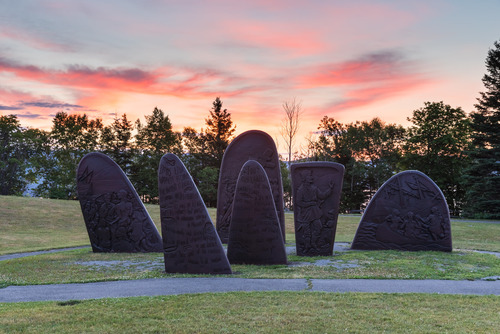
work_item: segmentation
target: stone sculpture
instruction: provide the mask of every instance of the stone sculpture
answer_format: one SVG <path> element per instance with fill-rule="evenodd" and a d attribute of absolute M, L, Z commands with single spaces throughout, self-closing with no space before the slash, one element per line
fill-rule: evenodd
<path fill-rule="evenodd" d="M 293 198 L 295 231 L 297 255 L 302 256 L 329 256 L 333 254 L 333 249 L 335 237 L 341 191 L 343 182 L 344 166 L 338 163 L 330 162 L 307 162 L 303 163 L 292 164 L 291 169 L 292 188 Z"/>
<path fill-rule="evenodd" d="M 421 250 L 452 251 L 452 243 L 449 210 L 443 194 L 439 188 L 431 179 L 421 172 L 412 170 L 402 172 L 392 177 L 384 183 L 371 200 L 362 217 L 352 244 L 351 249 L 375 250 L 390 249 L 416 251 Z"/>
<path fill-rule="evenodd" d="M 132 185 L 121 169 L 112 159 L 101 153 L 96 152 L 85 155 L 80 162 L 77 171 L 77 192 L 93 252 L 162 252 L 162 241 L 158 231 Z"/>
<path fill-rule="evenodd" d="M 236 184 L 232 214 L 230 226 L 227 254 L 230 263 L 237 264 L 287 264 L 287 258 L 280 225 L 271 189 L 266 172 L 260 164 L 253 160 L 249 160 L 243 165 Z"/>
<path fill-rule="evenodd" d="M 254 160 L 260 163 L 266 172 L 270 183 L 284 241 L 285 239 L 283 191 L 279 159 L 275 144 L 273 140 L 267 133 L 257 130 L 250 130 L 241 134 L 234 139 L 227 148 L 224 154 L 220 171 L 219 181 L 217 209 L 217 218 L 216 222 L 217 230 L 222 242 L 227 243 L 232 212 L 232 206 L 236 183 L 240 171 L 245 162 L 249 160 Z"/>
<path fill-rule="evenodd" d="M 168 153 L 163 156 L 160 162 L 158 175 L 159 179 L 160 208 L 164 255 L 166 273 L 213 274 L 231 274 L 231 268 L 223 247 L 203 201 L 191 177 L 182 162 L 174 154 Z"/>

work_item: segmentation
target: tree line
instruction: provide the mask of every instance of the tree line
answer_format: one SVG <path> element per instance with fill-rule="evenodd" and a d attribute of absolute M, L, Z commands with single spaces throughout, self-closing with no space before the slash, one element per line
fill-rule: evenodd
<path fill-rule="evenodd" d="M 459 107 L 455 108 L 442 102 L 425 102 L 423 107 L 413 111 L 412 116 L 408 118 L 412 125 L 406 128 L 396 124 L 387 124 L 378 118 L 367 121 L 343 124 L 326 115 L 318 124 L 317 138 L 309 139 L 307 151 L 297 155 L 294 161 L 336 161 L 346 166 L 341 203 L 341 212 L 362 210 L 376 191 L 389 177 L 402 170 L 415 169 L 427 174 L 443 190 L 452 215 L 481 218 L 500 218 L 500 42 L 495 42 L 486 59 L 487 73 L 482 78 L 486 91 L 481 92 L 474 111 L 468 115 Z M 222 101 L 217 96 L 205 121 L 205 128 L 198 130 L 188 127 L 181 132 L 173 132 L 171 120 L 161 109 L 155 108 L 150 115 L 146 115 L 144 125 L 139 119 L 134 123 L 128 120 L 126 114 L 115 118 L 112 124 L 105 126 L 100 118 L 92 120 L 86 115 L 70 115 L 62 111 L 56 114 L 50 131 L 22 127 L 15 115 L 0 116 L 0 195 L 21 195 L 32 185 L 31 193 L 36 196 L 65 199 L 77 198 L 75 176 L 77 163 L 87 153 L 97 151 L 107 154 L 124 170 L 144 202 L 154 202 L 158 200 L 157 169 L 162 155 L 168 151 L 177 154 L 186 166 L 208 206 L 216 206 L 219 169 L 225 149 L 234 137 L 235 127 L 227 110 L 222 108 Z M 291 208 L 289 167 L 283 160 L 281 168 L 286 202 Z M 287 145 L 290 163 L 292 137 L 288 137 Z M 289 110 L 294 104 L 282 105 L 290 121 Z M 292 124 L 291 129 L 295 131 L 297 124 Z"/>
<path fill-rule="evenodd" d="M 144 202 L 158 202 L 157 170 L 161 157 L 168 151 L 180 156 L 194 179 L 208 205 L 216 206 L 218 172 L 224 151 L 231 139 L 235 130 L 230 114 L 222 106 L 221 98 L 216 98 L 205 122 L 207 127 L 198 131 L 188 127 L 181 133 L 173 131 L 171 120 L 161 109 L 155 107 L 150 115 L 145 115 L 145 124 L 138 119 L 135 123 L 129 121 L 126 114 L 115 118 L 111 125 L 105 126 L 100 118 L 90 119 L 86 114 L 80 115 L 58 112 L 53 119 L 51 131 L 46 131 L 22 127 L 15 115 L 0 116 L 0 195 L 23 195 L 28 189 L 33 196 L 61 199 L 77 199 L 76 167 L 83 156 L 88 153 L 98 151 L 106 154 L 116 162 L 127 175 Z"/>

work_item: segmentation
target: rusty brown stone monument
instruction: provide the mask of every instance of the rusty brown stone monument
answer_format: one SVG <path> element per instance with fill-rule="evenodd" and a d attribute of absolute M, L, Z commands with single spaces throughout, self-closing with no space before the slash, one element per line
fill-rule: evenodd
<path fill-rule="evenodd" d="M 213 274 L 232 274 L 231 268 L 223 247 L 203 201 L 191 177 L 183 164 L 175 154 L 167 153 L 161 159 L 158 173 L 159 181 L 160 209 L 165 265 L 165 272 L 170 273 Z"/>
<path fill-rule="evenodd" d="M 233 199 L 238 176 L 243 165 L 249 160 L 254 160 L 261 164 L 267 174 L 271 187 L 277 213 L 282 231 L 284 241 L 285 237 L 283 190 L 281 175 L 279 158 L 274 141 L 267 133 L 257 130 L 250 130 L 241 134 L 234 139 L 227 148 L 224 154 L 220 171 L 217 205 L 217 217 L 216 224 L 218 233 L 222 242 L 227 243 L 229 234 L 229 228 L 231 220 Z"/>
<path fill-rule="evenodd" d="M 236 184 L 232 214 L 230 226 L 227 254 L 229 261 L 234 264 L 254 264 L 258 265 L 287 264 L 286 251 L 271 189 L 267 175 L 263 167 L 254 160 L 249 160 L 243 165 Z"/>
<path fill-rule="evenodd" d="M 419 171 L 409 170 L 397 174 L 384 183 L 371 200 L 362 217 L 353 241 L 351 248 L 363 250 L 377 250 L 390 249 L 414 251 L 424 250 L 443 251 L 452 251 L 452 242 L 449 211 L 444 195 L 436 184 L 427 176 Z"/>
<path fill-rule="evenodd" d="M 162 252 L 162 240 L 154 224 L 131 183 L 118 165 L 111 159 L 102 153 L 94 152 L 84 156 L 80 162 L 77 171 L 77 191 L 84 219 L 92 248 L 94 252 Z"/>
<path fill-rule="evenodd" d="M 338 216 L 341 191 L 343 182 L 344 166 L 341 164 L 333 162 L 306 162 L 306 163 L 291 164 L 291 171 L 294 213 L 294 219 L 297 255 L 302 256 L 329 256 L 333 254 L 333 250 Z"/>

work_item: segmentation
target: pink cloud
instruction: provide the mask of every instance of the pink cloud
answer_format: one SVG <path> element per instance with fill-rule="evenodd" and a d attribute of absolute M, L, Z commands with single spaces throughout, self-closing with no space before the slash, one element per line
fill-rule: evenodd
<path fill-rule="evenodd" d="M 220 95 L 234 96 L 261 89 L 259 87 L 246 84 L 241 78 L 236 78 L 219 71 L 182 68 L 159 68 L 148 71 L 136 68 L 107 68 L 103 67 L 91 68 L 87 66 L 77 65 L 68 66 L 63 70 L 46 69 L 31 65 L 22 65 L 15 62 L 0 58 L 0 72 L 8 72 L 20 78 L 74 90 L 75 94 L 83 98 L 77 103 L 84 101 L 97 101 L 119 99 L 120 95 L 131 93 L 154 95 L 167 95 L 184 98 L 202 98 Z M 239 83 L 235 88 L 231 88 L 229 84 Z"/>
<path fill-rule="evenodd" d="M 399 79 L 400 77 L 408 75 L 412 70 L 411 63 L 403 59 L 402 56 L 394 52 L 382 52 L 366 55 L 360 58 L 339 63 L 330 63 L 304 69 L 303 72 L 309 72 L 298 79 L 298 85 L 302 88 L 312 88 L 326 86 L 336 86 L 358 84 L 362 84 L 370 82 L 376 82 Z"/>

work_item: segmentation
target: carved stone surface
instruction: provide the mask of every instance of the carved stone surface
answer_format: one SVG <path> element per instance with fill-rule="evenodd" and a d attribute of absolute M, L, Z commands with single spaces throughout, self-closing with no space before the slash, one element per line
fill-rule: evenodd
<path fill-rule="evenodd" d="M 335 237 L 341 192 L 342 188 L 344 171 L 345 169 L 343 165 L 335 162 L 306 162 L 306 163 L 291 164 L 291 171 L 294 211 L 295 232 L 297 255 L 302 256 L 329 256 L 333 254 L 333 249 Z"/>
<path fill-rule="evenodd" d="M 173 273 L 210 274 L 231 274 L 231 268 L 223 247 L 203 201 L 191 177 L 182 162 L 174 154 L 168 153 L 161 158 L 159 169 L 159 186 L 161 221 L 166 272 Z"/>
<path fill-rule="evenodd" d="M 266 172 L 270 183 L 284 241 L 285 239 L 283 191 L 279 159 L 275 144 L 273 140 L 267 133 L 257 130 L 251 130 L 243 133 L 236 137 L 230 144 L 225 151 L 220 171 L 219 181 L 217 209 L 217 218 L 216 222 L 217 230 L 222 242 L 227 243 L 232 212 L 232 206 L 236 183 L 240 171 L 245 162 L 249 160 L 254 160 L 258 162 L 262 165 Z"/>
<path fill-rule="evenodd" d="M 264 168 L 257 162 L 253 160 L 249 160 L 244 164 L 237 180 L 230 226 L 227 254 L 230 263 L 239 264 L 287 264 L 286 251 L 270 185 Z"/>
<path fill-rule="evenodd" d="M 351 247 L 353 249 L 375 250 L 390 249 L 416 251 L 421 250 L 452 251 L 452 243 L 449 212 L 447 204 L 443 194 L 436 184 L 424 174 L 418 171 L 404 171 L 392 177 L 382 185 L 370 202 L 362 217 Z"/>
<path fill-rule="evenodd" d="M 95 152 L 87 154 L 80 162 L 77 171 L 77 188 L 79 200 L 89 236 L 91 245 L 94 252 L 162 252 L 162 241 L 157 229 L 129 180 L 118 165 L 111 159 L 104 154 Z"/>

